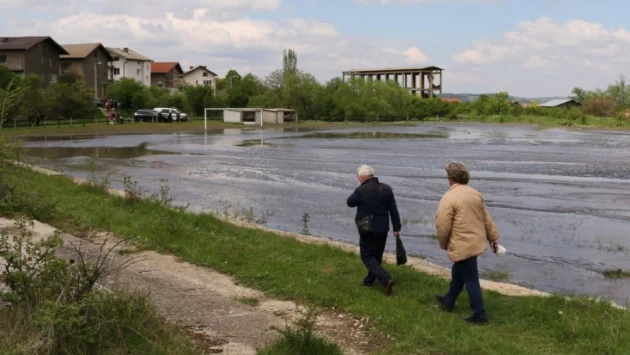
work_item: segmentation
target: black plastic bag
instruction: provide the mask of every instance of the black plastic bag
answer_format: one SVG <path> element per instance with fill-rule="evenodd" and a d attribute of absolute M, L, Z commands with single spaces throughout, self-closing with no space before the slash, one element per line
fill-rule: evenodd
<path fill-rule="evenodd" d="M 396 237 L 396 253 L 397 265 L 405 265 L 407 262 L 407 255 L 404 246 L 400 237 Z"/>

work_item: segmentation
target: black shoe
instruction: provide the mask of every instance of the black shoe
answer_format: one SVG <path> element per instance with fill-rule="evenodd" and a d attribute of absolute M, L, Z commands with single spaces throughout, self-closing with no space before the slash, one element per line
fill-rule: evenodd
<path fill-rule="evenodd" d="M 486 326 L 488 323 L 487 319 L 485 317 L 483 318 L 470 317 L 465 319 L 466 322 L 472 324 L 482 326 Z"/>
<path fill-rule="evenodd" d="M 453 308 L 449 308 L 446 304 L 444 300 L 444 297 L 439 295 L 436 295 L 435 298 L 436 302 L 437 302 L 441 309 L 447 312 L 451 313 L 453 312 Z"/>
<path fill-rule="evenodd" d="M 392 289 L 394 284 L 394 280 L 390 280 L 385 286 L 384 290 L 384 294 L 387 296 L 390 296 L 392 293 Z"/>

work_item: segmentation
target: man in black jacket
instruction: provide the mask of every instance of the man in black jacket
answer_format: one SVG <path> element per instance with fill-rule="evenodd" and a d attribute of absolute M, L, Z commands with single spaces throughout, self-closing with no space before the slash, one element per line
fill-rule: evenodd
<path fill-rule="evenodd" d="M 389 230 L 389 219 L 391 218 L 394 236 L 400 237 L 401 223 L 394 195 L 390 186 L 379 182 L 378 178 L 374 176 L 374 169 L 366 164 L 358 168 L 357 178 L 360 185 L 348 199 L 346 204 L 350 207 L 357 207 L 355 221 L 359 222 L 366 218 L 370 219 L 370 232 L 360 232 L 360 254 L 363 262 L 368 270 L 368 274 L 362 284 L 366 286 L 372 286 L 377 279 L 384 287 L 385 295 L 391 295 L 394 282 L 389 274 L 382 266 L 383 255 Z"/>

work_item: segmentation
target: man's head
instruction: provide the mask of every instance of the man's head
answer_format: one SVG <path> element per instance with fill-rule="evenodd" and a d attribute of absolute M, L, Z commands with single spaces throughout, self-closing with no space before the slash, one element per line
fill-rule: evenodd
<path fill-rule="evenodd" d="M 470 175 L 468 169 L 464 164 L 456 162 L 451 162 L 445 166 L 445 168 L 450 185 L 458 184 L 467 185 L 470 179 Z"/>
<path fill-rule="evenodd" d="M 374 177 L 375 172 L 373 168 L 371 166 L 367 165 L 362 165 L 358 168 L 357 173 L 357 178 L 359 181 L 359 183 L 362 183 L 367 180 L 373 177 Z"/>

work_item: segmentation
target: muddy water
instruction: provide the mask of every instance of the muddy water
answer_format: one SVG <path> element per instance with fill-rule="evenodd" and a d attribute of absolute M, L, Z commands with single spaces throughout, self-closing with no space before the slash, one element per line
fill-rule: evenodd
<path fill-rule="evenodd" d="M 345 200 L 356 186 L 354 175 L 356 167 L 363 162 L 372 164 L 383 181 L 393 186 L 401 213 L 407 251 L 444 266 L 451 264 L 432 238 L 434 213 L 439 199 L 448 187 L 442 168 L 450 159 L 466 162 L 472 171 L 471 185 L 482 192 L 496 221 L 509 254 L 503 257 L 487 254 L 480 259 L 481 271 L 499 270 L 507 272 L 509 282 L 557 293 L 599 295 L 626 305 L 630 296 L 630 279 L 609 280 L 602 275 L 605 270 L 630 270 L 630 133 L 552 129 L 546 130 L 517 126 L 423 124 L 418 126 L 396 126 L 311 132 L 246 130 L 230 129 L 204 136 L 183 134 L 101 137 L 48 142 L 30 142 L 33 159 L 80 177 L 89 177 L 85 162 L 90 155 L 86 148 L 114 147 L 135 152 L 106 157 L 100 160 L 104 168 L 135 177 L 143 187 L 154 192 L 167 182 L 176 201 L 190 204 L 196 210 L 212 211 L 253 207 L 256 211 L 271 210 L 276 213 L 268 221 L 268 227 L 299 232 L 302 228 L 301 219 L 304 212 L 311 216 L 309 228 L 313 234 L 353 243 L 357 242 L 352 210 L 346 207 Z M 55 149 L 63 149 L 64 154 L 48 154 Z M 393 249 L 393 239 L 387 247 Z"/>

